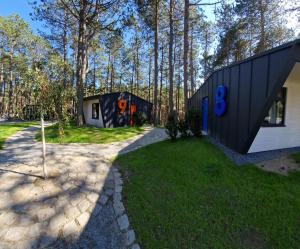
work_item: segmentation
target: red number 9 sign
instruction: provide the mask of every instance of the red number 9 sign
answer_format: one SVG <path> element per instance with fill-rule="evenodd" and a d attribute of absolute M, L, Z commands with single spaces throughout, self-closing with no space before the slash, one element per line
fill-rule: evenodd
<path fill-rule="evenodd" d="M 134 114 L 137 110 L 137 108 L 135 104 L 133 104 L 130 106 L 131 114 Z"/>
<path fill-rule="evenodd" d="M 127 105 L 127 101 L 123 99 L 122 99 L 118 101 L 118 106 L 120 110 L 120 113 L 124 113 L 126 109 Z"/>

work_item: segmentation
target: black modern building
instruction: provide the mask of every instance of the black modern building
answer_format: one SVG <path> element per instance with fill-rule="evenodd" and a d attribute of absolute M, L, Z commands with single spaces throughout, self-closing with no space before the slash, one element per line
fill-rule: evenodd
<path fill-rule="evenodd" d="M 294 147 L 300 146 L 300 40 L 296 40 L 220 69 L 213 72 L 211 74 L 192 97 L 188 100 L 188 108 L 200 109 L 202 114 L 202 130 L 226 146 L 240 153 L 248 153 L 271 150 Z"/>
<path fill-rule="evenodd" d="M 116 127 L 133 125 L 133 113 L 142 113 L 149 123 L 151 121 L 152 103 L 149 102 L 135 95 L 128 92 L 115 92 L 101 95 L 97 95 L 91 96 L 84 98 L 83 108 L 84 110 L 84 116 L 86 124 L 87 124 L 99 127 Z"/>

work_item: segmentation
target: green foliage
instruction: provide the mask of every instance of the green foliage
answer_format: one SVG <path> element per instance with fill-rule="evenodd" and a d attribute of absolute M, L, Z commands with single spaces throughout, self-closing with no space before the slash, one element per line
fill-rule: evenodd
<path fill-rule="evenodd" d="M 296 153 L 295 153 L 291 155 L 292 158 L 296 163 L 300 163 L 300 152 Z"/>
<path fill-rule="evenodd" d="M 178 126 L 178 130 L 180 133 L 180 135 L 182 138 L 190 136 L 189 135 L 189 128 L 188 123 L 186 119 L 181 118 L 180 120 L 179 118 Z"/>
<path fill-rule="evenodd" d="M 146 123 L 147 119 L 146 115 L 142 112 L 136 112 L 133 114 L 133 118 L 134 124 L 135 126 L 140 127 L 144 125 Z"/>
<path fill-rule="evenodd" d="M 66 78 L 70 73 L 71 68 L 63 62 L 62 58 L 56 54 L 51 54 L 48 59 L 48 63 L 47 68 L 36 68 L 33 71 L 33 77 L 37 85 L 35 89 L 35 96 L 37 104 L 38 104 L 40 113 L 44 114 L 47 113 L 54 113 L 58 121 L 59 132 L 59 136 L 61 140 L 63 140 L 64 134 L 64 127 L 69 121 L 72 114 L 72 100 L 74 96 L 74 91 L 70 85 L 64 82 L 70 82 L 70 78 Z"/>
<path fill-rule="evenodd" d="M 74 91 L 70 83 L 72 72 L 70 65 L 62 60 L 63 59 L 50 45 L 44 38 L 33 34 L 28 24 L 19 15 L 13 15 L 0 18 L 0 43 L 4 46 L 0 48 L 0 61 L 3 62 L 4 82 L 12 82 L 6 88 L 6 92 L 0 102 L 7 107 L 9 115 L 20 118 L 24 118 L 24 107 L 27 105 L 35 106 L 37 110 L 37 118 L 41 114 L 53 113 L 59 122 L 63 123 L 67 122 L 72 106 L 73 93 Z M 5 111 L 2 108 L 0 115 Z M 1 81 L 0 84 L 5 84 Z M 11 89 L 14 94 L 11 94 Z"/>
<path fill-rule="evenodd" d="M 13 14 L 5 18 L 1 18 L 0 21 L 0 27 L 1 35 L 5 36 L 9 45 L 12 46 L 16 46 L 20 47 L 25 45 L 26 41 L 26 35 L 28 35 L 31 31 L 27 23 L 18 15 Z"/>
<path fill-rule="evenodd" d="M 293 34 L 285 25 L 287 16 L 285 11 L 281 4 L 282 1 L 278 0 L 252 1 L 254 0 L 236 0 L 234 4 L 230 3 L 227 1 L 221 1 L 216 10 L 216 27 L 219 37 L 218 45 L 216 51 L 214 65 L 216 67 L 224 66 L 236 61 L 244 59 L 249 56 L 259 53 L 288 41 L 294 39 Z"/>
<path fill-rule="evenodd" d="M 165 126 L 166 130 L 166 132 L 168 135 L 172 140 L 176 140 L 178 133 L 178 117 L 176 112 L 174 111 L 173 111 L 168 114 L 167 122 Z"/>
<path fill-rule="evenodd" d="M 192 109 L 188 111 L 187 115 L 187 119 L 189 126 L 190 129 L 194 136 L 199 137 L 201 136 L 201 118 L 201 114 L 200 110 L 194 109 Z"/>
<path fill-rule="evenodd" d="M 278 175 L 274 173 L 263 171 L 253 165 L 246 165 L 238 167 L 214 146 L 205 139 L 197 139 L 191 138 L 179 140 L 175 143 L 167 141 L 154 144 L 120 157 L 116 161 L 123 173 L 130 177 L 125 182 L 123 191 L 126 208 L 142 245 L 146 249 L 154 249 L 170 248 L 174 249 L 191 248 L 209 249 L 214 248 L 251 249 L 274 248 L 279 249 L 300 248 L 299 231 L 300 189 L 300 172 L 291 173 L 287 176 Z"/>
<path fill-rule="evenodd" d="M 78 127 L 73 123 L 64 125 L 63 129 L 64 133 L 64 136 L 61 136 L 60 132 L 60 128 L 58 124 L 45 128 L 45 137 L 47 143 L 89 143 L 102 144 L 120 141 L 130 138 L 143 133 L 143 128 L 137 127 L 128 127 L 108 128 L 86 127 Z M 41 136 L 40 131 L 35 138 L 39 141 L 41 141 Z"/>

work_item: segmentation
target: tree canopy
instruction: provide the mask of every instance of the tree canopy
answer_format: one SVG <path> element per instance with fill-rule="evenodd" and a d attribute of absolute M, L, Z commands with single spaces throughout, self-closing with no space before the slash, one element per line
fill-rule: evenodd
<path fill-rule="evenodd" d="M 25 118 L 27 106 L 37 106 L 51 113 L 60 120 L 65 120 L 66 116 L 74 117 L 79 125 L 83 125 L 83 97 L 91 95 L 119 91 L 129 91 L 154 103 L 153 120 L 154 124 L 165 124 L 168 113 L 175 110 L 182 116 L 186 110 L 187 100 L 203 82 L 213 70 L 261 52 L 296 38 L 298 33 L 286 26 L 288 15 L 299 15 L 298 5 L 285 6 L 278 0 L 241 0 L 229 1 L 223 0 L 214 2 L 173 0 L 164 1 L 156 0 L 43 0 L 32 2 L 32 19 L 41 21 L 46 28 L 41 30 L 36 35 L 29 26 L 17 13 L 7 17 L 0 16 L 0 116 Z"/>

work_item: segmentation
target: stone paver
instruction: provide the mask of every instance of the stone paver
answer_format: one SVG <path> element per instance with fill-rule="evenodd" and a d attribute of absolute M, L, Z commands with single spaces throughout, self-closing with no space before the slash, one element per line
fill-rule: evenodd
<path fill-rule="evenodd" d="M 10 227 L 4 236 L 3 239 L 9 241 L 18 241 L 24 238 L 27 234 L 27 232 L 28 228 L 24 227 Z"/>
<path fill-rule="evenodd" d="M 89 208 L 91 204 L 87 199 L 83 199 L 78 205 L 78 208 L 82 214 L 84 212 Z"/>
<path fill-rule="evenodd" d="M 55 214 L 55 209 L 50 207 L 46 207 L 46 208 L 41 209 L 37 211 L 37 217 L 39 222 L 42 222 L 50 220 Z"/>
<path fill-rule="evenodd" d="M 118 221 L 119 226 L 121 230 L 124 230 L 128 228 L 129 227 L 129 223 L 128 216 L 126 214 L 122 215 L 121 217 L 119 217 L 117 221 Z"/>
<path fill-rule="evenodd" d="M 117 216 L 118 216 L 124 213 L 125 212 L 125 208 L 122 202 L 118 201 L 116 201 L 116 203 L 115 201 L 113 205 L 114 209 L 114 210 Z"/>
<path fill-rule="evenodd" d="M 123 183 L 120 173 L 111 167 L 111 159 L 117 155 L 126 153 L 151 143 L 167 139 L 164 129 L 154 129 L 150 128 L 143 134 L 131 139 L 106 145 L 76 144 L 61 145 L 57 144 L 47 144 L 47 166 L 49 173 L 49 179 L 45 180 L 41 178 L 42 173 L 41 162 L 41 143 L 35 142 L 34 139 L 37 128 L 33 127 L 17 133 L 6 142 L 4 150 L 0 150 L 0 248 L 18 248 L 22 249 L 29 248 L 109 248 L 116 249 L 139 248 L 138 244 L 134 244 L 135 236 L 126 214 L 121 195 Z"/>
<path fill-rule="evenodd" d="M 140 249 L 140 246 L 138 244 L 134 244 L 132 247 L 132 249 Z"/>
<path fill-rule="evenodd" d="M 66 224 L 63 228 L 63 236 L 65 237 L 69 237 L 67 236 L 73 235 L 77 233 L 78 233 L 79 228 L 78 227 L 78 226 L 75 221 L 76 220 L 72 220 L 72 221 Z"/>
<path fill-rule="evenodd" d="M 76 219 L 81 227 L 84 228 L 88 221 L 90 217 L 90 214 L 88 212 L 84 212 L 86 213 L 83 213 Z"/>
<path fill-rule="evenodd" d="M 126 245 L 130 245 L 134 242 L 136 238 L 135 237 L 135 232 L 132 230 L 130 230 L 126 232 Z"/>
<path fill-rule="evenodd" d="M 105 205 L 108 199 L 108 196 L 104 195 L 101 195 L 99 201 L 100 204 Z"/>

